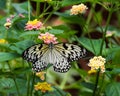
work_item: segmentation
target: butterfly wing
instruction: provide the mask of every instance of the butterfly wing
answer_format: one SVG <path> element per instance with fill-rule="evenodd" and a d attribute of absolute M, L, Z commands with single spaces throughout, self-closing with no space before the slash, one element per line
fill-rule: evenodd
<path fill-rule="evenodd" d="M 24 51 L 22 55 L 24 59 L 27 59 L 25 60 L 29 61 L 33 63 L 33 70 L 37 71 L 36 72 L 40 71 L 45 70 L 48 64 L 49 63 L 44 60 L 47 60 L 43 58 L 46 57 L 48 52 L 50 51 L 48 50 L 48 48 L 49 50 L 48 45 L 44 44 L 37 44 L 35 45 L 34 45 L 28 48 Z M 42 58 L 44 59 L 41 59 Z"/>
<path fill-rule="evenodd" d="M 68 71 L 71 67 L 72 66 L 68 63 L 70 63 L 67 58 L 62 55 L 58 50 L 57 52 L 58 48 L 56 51 L 55 47 L 52 51 L 52 55 L 54 59 L 53 60 L 53 65 L 54 71 L 63 73 Z"/>
<path fill-rule="evenodd" d="M 54 47 L 55 52 L 53 52 L 57 54 L 56 57 L 57 57 L 56 61 L 53 65 L 54 70 L 58 72 L 67 72 L 70 68 L 71 67 L 70 62 L 71 62 L 80 58 L 84 57 L 86 53 L 86 50 L 81 48 L 82 47 L 77 46 L 77 45 L 65 43 L 60 43 L 62 44 L 56 44 Z"/>

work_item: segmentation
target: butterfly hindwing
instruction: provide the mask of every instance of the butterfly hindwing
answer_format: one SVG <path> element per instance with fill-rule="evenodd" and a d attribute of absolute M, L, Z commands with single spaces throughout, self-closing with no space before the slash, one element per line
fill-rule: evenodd
<path fill-rule="evenodd" d="M 53 65 L 54 71 L 64 73 L 62 72 L 67 72 L 71 67 L 70 63 L 67 58 L 60 54 L 61 53 L 54 48 L 52 51 L 52 53 L 54 57 L 52 58 L 54 58 L 53 63 Z"/>

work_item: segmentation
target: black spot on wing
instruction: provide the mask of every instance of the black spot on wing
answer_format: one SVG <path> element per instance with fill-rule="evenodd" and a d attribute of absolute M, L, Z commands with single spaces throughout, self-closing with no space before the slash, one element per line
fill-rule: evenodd
<path fill-rule="evenodd" d="M 66 44 L 67 43 L 63 43 L 63 46 L 67 51 L 68 47 Z"/>
<path fill-rule="evenodd" d="M 43 46 L 42 43 L 38 48 L 40 51 Z"/>

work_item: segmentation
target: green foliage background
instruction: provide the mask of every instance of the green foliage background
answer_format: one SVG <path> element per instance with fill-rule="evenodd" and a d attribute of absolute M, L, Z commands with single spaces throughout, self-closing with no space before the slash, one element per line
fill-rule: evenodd
<path fill-rule="evenodd" d="M 59 0 L 54 0 L 46 2 L 43 0 L 30 0 L 22 2 L 19 0 L 0 0 L 0 39 L 4 39 L 8 42 L 0 45 L 0 96 L 89 96 L 120 96 L 120 80 L 119 76 L 120 72 L 120 29 L 120 13 L 119 15 L 120 7 L 120 1 L 118 0 Z M 105 73 L 98 73 L 91 75 L 88 74 L 86 69 L 80 68 L 78 62 L 72 62 L 72 67 L 70 71 L 66 73 L 55 73 L 51 68 L 47 68 L 46 81 L 52 84 L 52 91 L 44 93 L 44 94 L 40 91 L 34 91 L 34 85 L 39 81 L 41 82 L 38 77 L 36 77 L 32 70 L 31 64 L 23 60 L 21 56 L 22 52 L 27 48 L 37 43 L 41 43 L 41 41 L 37 38 L 40 32 L 47 32 L 54 34 L 58 38 L 59 42 L 63 42 L 64 40 L 70 43 L 76 42 L 77 44 L 82 46 L 87 49 L 88 53 L 86 57 L 82 59 L 86 61 L 85 67 L 88 63 L 89 59 L 95 56 L 102 56 L 106 58 L 106 69 Z M 35 18 L 39 19 L 47 26 L 52 26 L 52 30 L 46 27 L 44 30 L 32 31 L 25 31 L 24 27 L 28 20 L 34 20 Z M 68 9 L 61 11 L 63 8 L 70 7 L 75 4 L 83 3 L 88 5 L 88 11 L 84 14 L 74 15 L 70 15 L 70 9 Z M 8 30 L 3 26 L 6 22 L 6 19 L 12 15 L 16 15 L 12 20 L 12 25 Z M 51 24 L 55 21 L 51 22 L 54 17 L 61 20 L 64 23 L 56 26 Z M 114 34 L 110 37 L 106 37 L 107 31 L 114 32 Z M 17 15 L 20 13 L 25 16 L 25 18 L 21 18 Z M 97 33 L 102 34 L 99 36 L 97 36 Z M 77 77 L 78 79 L 74 78 Z"/>

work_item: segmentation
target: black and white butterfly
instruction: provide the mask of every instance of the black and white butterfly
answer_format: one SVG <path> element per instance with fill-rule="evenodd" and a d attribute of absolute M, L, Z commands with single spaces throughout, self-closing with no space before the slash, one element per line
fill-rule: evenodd
<path fill-rule="evenodd" d="M 63 73 L 68 71 L 71 67 L 70 62 L 71 62 L 80 58 L 84 57 L 86 53 L 86 50 L 78 46 L 73 44 L 63 43 L 55 44 L 51 43 L 49 44 L 37 44 L 30 47 L 26 49 L 23 53 L 23 58 L 33 63 L 33 70 L 37 72 L 42 71 L 46 69 L 48 64 L 53 64 L 54 71 Z"/>

